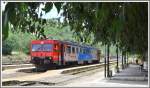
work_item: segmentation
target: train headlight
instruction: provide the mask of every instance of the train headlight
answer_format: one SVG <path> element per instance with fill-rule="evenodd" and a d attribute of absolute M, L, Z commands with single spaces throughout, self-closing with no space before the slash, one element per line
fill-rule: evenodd
<path fill-rule="evenodd" d="M 44 44 L 43 40 L 42 42 L 41 40 L 41 44 Z"/>
<path fill-rule="evenodd" d="M 52 58 L 53 57 L 49 57 L 50 61 Z"/>

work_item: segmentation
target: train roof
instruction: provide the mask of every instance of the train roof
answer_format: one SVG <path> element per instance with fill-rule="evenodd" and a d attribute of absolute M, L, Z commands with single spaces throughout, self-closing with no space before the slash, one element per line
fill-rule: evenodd
<path fill-rule="evenodd" d="M 78 46 L 86 48 L 97 49 L 97 48 L 91 46 L 86 44 L 81 44 L 77 42 L 71 41 L 61 41 L 64 43 L 70 44 L 76 46 Z"/>
<path fill-rule="evenodd" d="M 46 40 L 50 41 L 57 41 L 63 43 L 72 45 L 77 46 L 84 47 L 85 48 L 98 49 L 96 48 L 86 44 L 81 44 L 77 42 L 65 40 L 61 41 L 63 40 L 57 40 L 51 39 L 47 39 L 45 40 L 31 40 L 34 42 L 37 41 L 46 41 Z"/>

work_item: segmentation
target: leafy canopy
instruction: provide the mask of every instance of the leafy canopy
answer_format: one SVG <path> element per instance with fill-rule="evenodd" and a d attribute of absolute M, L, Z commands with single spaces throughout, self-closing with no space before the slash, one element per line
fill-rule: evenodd
<path fill-rule="evenodd" d="M 63 11 L 62 16 L 66 18 L 65 19 L 64 24 L 69 24 L 74 33 L 77 37 L 79 41 L 84 42 L 96 43 L 101 42 L 104 44 L 108 44 L 109 45 L 113 44 L 119 46 L 119 48 L 123 51 L 125 51 L 134 54 L 140 54 L 142 55 L 148 51 L 148 19 L 147 21 L 148 15 L 148 3 L 144 2 L 108 2 L 110 3 L 102 2 L 77 2 L 79 3 L 71 2 L 49 2 L 45 4 L 44 12 L 48 12 L 51 10 L 53 3 L 56 7 L 58 12 L 62 9 Z M 46 20 L 39 18 L 37 12 L 36 14 L 36 9 L 38 9 L 40 4 L 44 4 L 45 3 L 39 2 L 10 2 L 6 4 L 5 12 L 4 10 L 3 15 L 3 39 L 7 38 L 8 34 L 9 24 L 13 25 L 15 31 L 17 29 L 14 27 L 20 27 L 23 32 L 27 31 L 31 33 L 36 33 L 37 37 L 43 36 L 45 37 L 43 26 L 44 25 L 46 24 Z"/>

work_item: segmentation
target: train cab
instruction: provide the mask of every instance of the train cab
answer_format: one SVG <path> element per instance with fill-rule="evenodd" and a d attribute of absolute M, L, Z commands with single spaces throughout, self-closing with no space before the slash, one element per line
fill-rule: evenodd
<path fill-rule="evenodd" d="M 61 53 L 60 49 L 61 51 L 61 43 L 56 40 L 34 40 L 31 42 L 30 51 L 31 59 L 30 61 L 37 66 L 47 64 L 58 63 L 59 58 L 60 58 Z"/>

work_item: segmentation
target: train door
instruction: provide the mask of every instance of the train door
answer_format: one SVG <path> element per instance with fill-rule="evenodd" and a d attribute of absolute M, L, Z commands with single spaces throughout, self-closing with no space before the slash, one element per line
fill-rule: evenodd
<path fill-rule="evenodd" d="M 79 52 L 79 48 L 80 47 L 76 46 L 76 60 L 78 63 L 78 58 Z"/>
<path fill-rule="evenodd" d="M 77 61 L 77 57 L 76 53 L 77 49 L 76 51 L 76 46 L 67 45 L 65 48 L 64 57 L 65 61 L 68 62 L 73 62 Z"/>
<path fill-rule="evenodd" d="M 60 60 L 62 66 L 63 64 L 64 66 L 64 46 L 61 42 L 61 60 L 60 58 L 61 62 Z"/>
<path fill-rule="evenodd" d="M 65 47 L 64 58 L 65 62 L 69 62 L 70 60 L 71 48 L 71 46 L 69 45 L 65 45 Z"/>

